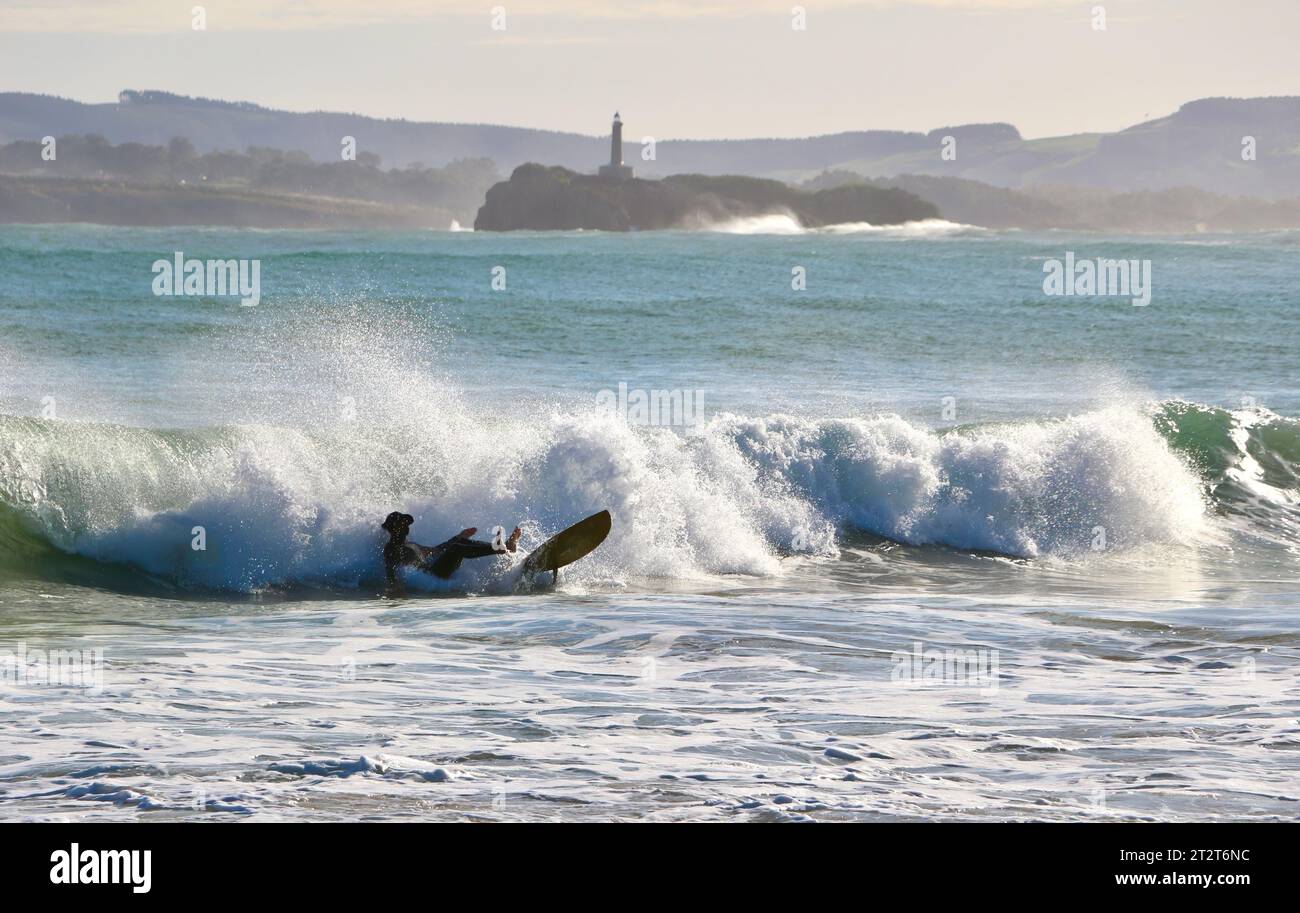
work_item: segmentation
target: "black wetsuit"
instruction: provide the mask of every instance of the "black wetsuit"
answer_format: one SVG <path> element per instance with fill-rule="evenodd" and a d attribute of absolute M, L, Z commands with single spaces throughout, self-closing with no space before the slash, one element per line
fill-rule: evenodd
<path fill-rule="evenodd" d="M 396 571 L 398 567 L 408 565 L 417 567 L 442 579 L 449 579 L 465 559 L 484 557 L 504 553 L 504 549 L 499 549 L 490 543 L 457 535 L 436 546 L 430 547 L 403 540 L 399 542 L 392 539 L 384 546 L 383 553 L 386 571 L 390 584 L 396 582 Z"/>

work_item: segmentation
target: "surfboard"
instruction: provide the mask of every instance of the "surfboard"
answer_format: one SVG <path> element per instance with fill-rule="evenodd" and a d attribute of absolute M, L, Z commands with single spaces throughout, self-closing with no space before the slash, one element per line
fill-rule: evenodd
<path fill-rule="evenodd" d="M 602 543 L 610 532 L 612 521 L 610 513 L 606 510 L 586 518 L 555 535 L 529 554 L 524 561 L 523 569 L 526 576 L 546 571 L 557 572 L 559 568 L 569 565 L 587 555 Z"/>

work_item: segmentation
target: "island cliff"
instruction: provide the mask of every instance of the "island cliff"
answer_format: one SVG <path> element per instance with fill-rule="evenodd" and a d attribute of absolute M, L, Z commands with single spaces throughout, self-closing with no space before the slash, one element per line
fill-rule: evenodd
<path fill-rule="evenodd" d="M 475 230 L 587 230 L 622 231 L 704 227 L 734 219 L 773 214 L 790 214 L 807 228 L 843 223 L 895 224 L 940 216 L 936 207 L 915 195 L 898 189 L 859 184 L 813 191 L 796 189 L 778 181 L 738 176 L 675 175 L 657 181 L 632 178 L 619 181 L 531 163 L 517 167 L 509 179 L 490 188 L 474 223 Z"/>

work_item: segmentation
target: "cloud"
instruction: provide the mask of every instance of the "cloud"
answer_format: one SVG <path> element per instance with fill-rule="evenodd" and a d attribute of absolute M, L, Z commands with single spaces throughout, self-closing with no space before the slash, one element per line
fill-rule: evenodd
<path fill-rule="evenodd" d="M 368 25 L 405 24 L 443 19 L 482 17 L 486 23 L 494 7 L 504 8 L 508 27 L 512 18 L 651 19 L 683 19 L 713 17 L 789 16 L 793 5 L 804 5 L 811 18 L 825 10 L 861 7 L 925 7 L 973 11 L 994 11 L 1082 5 L 1076 0 L 806 0 L 801 4 L 791 0 L 436 0 L 279 0 L 209 0 L 205 2 L 166 0 L 97 0 L 92 4 L 55 0 L 6 0 L 0 11 L 0 33 L 37 32 L 93 33 L 164 33 L 192 29 L 193 7 L 203 7 L 209 31 L 259 31 L 331 29 Z"/>

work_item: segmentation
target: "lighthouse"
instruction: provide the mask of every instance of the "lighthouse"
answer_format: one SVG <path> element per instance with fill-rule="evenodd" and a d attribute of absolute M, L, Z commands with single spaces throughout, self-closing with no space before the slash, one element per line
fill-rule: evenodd
<path fill-rule="evenodd" d="M 609 163 L 600 167 L 599 176 L 616 180 L 625 180 L 633 177 L 633 169 L 623 164 L 622 145 L 622 122 L 619 114 L 617 111 L 613 118 L 611 136 L 611 150 Z"/>

